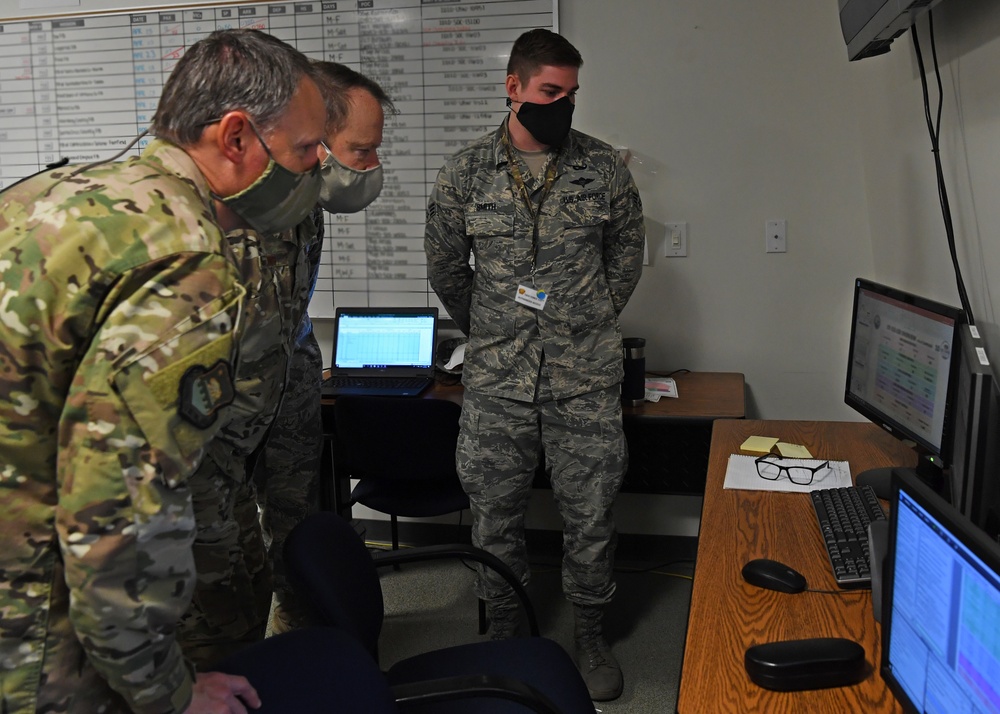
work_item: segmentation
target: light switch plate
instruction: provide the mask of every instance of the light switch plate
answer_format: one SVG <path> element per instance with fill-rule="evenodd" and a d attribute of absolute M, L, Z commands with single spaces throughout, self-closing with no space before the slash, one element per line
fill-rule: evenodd
<path fill-rule="evenodd" d="M 687 227 L 686 222 L 665 223 L 665 232 L 664 257 L 687 257 L 688 240 Z"/>

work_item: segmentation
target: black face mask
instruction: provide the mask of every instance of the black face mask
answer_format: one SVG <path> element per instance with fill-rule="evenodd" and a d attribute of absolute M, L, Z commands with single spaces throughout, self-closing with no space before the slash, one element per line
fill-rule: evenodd
<path fill-rule="evenodd" d="M 524 128 L 539 142 L 548 146 L 560 146 L 564 142 L 570 131 L 573 113 L 575 106 L 568 97 L 565 96 L 555 101 L 544 105 L 530 102 L 523 102 L 517 114 L 517 118 Z"/>

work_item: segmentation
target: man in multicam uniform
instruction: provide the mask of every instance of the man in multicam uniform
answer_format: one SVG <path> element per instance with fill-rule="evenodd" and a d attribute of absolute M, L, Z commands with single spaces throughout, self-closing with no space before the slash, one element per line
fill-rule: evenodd
<path fill-rule="evenodd" d="M 275 605 L 272 624 L 275 634 L 306 624 L 305 614 L 285 576 L 281 547 L 291 529 L 316 507 L 322 434 L 320 388 L 323 365 L 321 353 L 307 312 L 302 319 L 291 357 L 288 384 L 266 442 L 253 467 L 269 556 L 274 572 Z M 360 212 L 379 196 L 382 186 L 382 167 L 377 153 L 382 141 L 385 114 L 396 112 L 392 101 L 378 83 L 340 63 L 317 61 L 314 65 L 327 102 L 338 101 L 337 106 L 327 109 L 330 116 L 326 148 L 321 154 L 323 161 L 320 206 L 311 219 L 316 223 L 316 236 L 303 244 L 312 271 L 307 291 L 298 291 L 293 300 L 300 312 L 306 310 L 318 274 L 323 234 L 323 209 L 335 214 Z"/>
<path fill-rule="evenodd" d="M 457 456 L 459 472 L 471 502 L 473 543 L 504 559 L 526 584 L 529 574 L 524 541 L 524 515 L 541 453 L 551 471 L 551 486 L 564 521 L 563 591 L 575 611 L 577 660 L 594 700 L 614 699 L 622 692 L 622 674 L 602 634 L 602 607 L 612 599 L 614 534 L 611 510 L 626 468 L 627 453 L 621 420 L 622 345 L 618 317 L 640 278 L 644 237 L 641 202 L 631 175 L 612 146 L 569 128 L 582 57 L 566 39 L 545 29 L 524 33 L 511 48 L 506 85 L 511 112 L 498 130 L 469 145 L 448 160 L 440 172 L 428 204 L 425 243 L 430 283 L 459 328 L 469 336 L 463 370 L 464 402 Z M 494 637 L 510 637 L 518 627 L 511 592 L 501 580 L 480 569 L 476 593 L 489 604 Z"/>
<path fill-rule="evenodd" d="M 217 436 L 243 405 L 234 390 L 246 306 L 240 270 L 223 233 L 253 225 L 262 234 L 278 233 L 306 218 L 318 191 L 317 145 L 323 138 L 325 107 L 306 58 L 285 44 L 258 32 L 238 30 L 214 33 L 188 49 L 165 86 L 152 131 L 158 136 L 140 156 L 118 164 L 59 170 L 31 178 L 3 194 L 0 221 L 0 499 L 0 707 L 5 712 L 232 712 L 260 702 L 245 678 L 195 670 L 182 654 L 176 625 L 190 604 L 196 578 L 194 493 L 204 490 L 196 471 Z"/>

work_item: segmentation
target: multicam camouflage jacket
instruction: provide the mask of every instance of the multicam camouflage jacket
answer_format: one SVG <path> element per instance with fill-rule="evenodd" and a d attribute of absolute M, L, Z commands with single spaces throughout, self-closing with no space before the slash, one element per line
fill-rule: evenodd
<path fill-rule="evenodd" d="M 638 190 L 617 151 L 607 144 L 574 130 L 558 155 L 554 183 L 545 195 L 545 167 L 533 177 L 517 152 L 512 155 L 538 213 L 537 226 L 517 187 L 503 139 L 505 124 L 494 133 L 477 140 L 449 159 L 440 171 L 428 204 L 425 243 L 430 283 L 453 319 L 469 337 L 463 370 L 463 385 L 483 393 L 532 402 L 543 354 L 554 398 L 561 399 L 615 385 L 623 378 L 621 334 L 617 318 L 637 284 L 641 272 L 644 237 L 642 208 Z M 544 309 L 537 310 L 514 301 L 522 286 L 546 294 Z"/>
<path fill-rule="evenodd" d="M 175 625 L 189 604 L 197 576 L 191 550 L 196 528 L 188 481 L 221 423 L 219 411 L 232 401 L 235 342 L 244 294 L 236 264 L 214 217 L 208 185 L 189 156 L 173 145 L 154 140 L 141 157 L 73 173 L 69 168 L 35 177 L 2 194 L 0 210 L 0 685 L 4 712 L 162 712 L 182 710 L 190 699 L 193 674 L 175 639 Z"/>

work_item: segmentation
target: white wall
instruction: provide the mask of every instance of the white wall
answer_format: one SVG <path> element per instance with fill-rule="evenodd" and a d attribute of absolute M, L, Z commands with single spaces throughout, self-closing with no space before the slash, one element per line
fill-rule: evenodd
<path fill-rule="evenodd" d="M 1000 58 L 1000 5 L 990 0 L 953 0 L 942 3 L 934 12 L 934 26 L 943 87 L 940 147 L 955 229 L 958 256 L 975 317 L 986 337 L 992 361 L 1000 360 L 1000 335 L 997 330 L 997 313 L 1000 291 L 991 291 L 991 286 L 1000 276 L 1000 199 L 1000 76 L 996 71 Z M 947 249 L 936 187 L 930 143 L 923 113 L 921 88 L 912 40 L 907 36 L 897 40 L 890 55 L 860 63 L 857 72 L 866 74 L 859 101 L 870 110 L 859 132 L 868 182 L 868 222 L 871 227 L 875 272 L 882 281 L 958 305 L 956 283 Z M 929 73 L 929 94 L 935 113 L 938 94 L 933 73 L 927 18 L 918 23 L 922 53 Z"/>
<path fill-rule="evenodd" d="M 735 3 L 728 0 L 643 0 L 609 4 L 600 0 L 563 0 L 561 31 L 578 46 L 584 57 L 576 116 L 576 127 L 632 148 L 638 162 L 632 164 L 643 197 L 651 254 L 657 254 L 622 317 L 626 333 L 646 336 L 649 368 L 743 371 L 752 396 L 749 417 L 830 419 L 855 418 L 842 404 L 852 278 L 872 274 L 872 248 L 867 222 L 863 164 L 855 103 L 860 83 L 848 64 L 834 2 Z M 662 258 L 662 223 L 685 220 L 690 226 L 687 258 Z M 788 253 L 764 253 L 764 224 L 767 219 L 787 219 Z"/>

